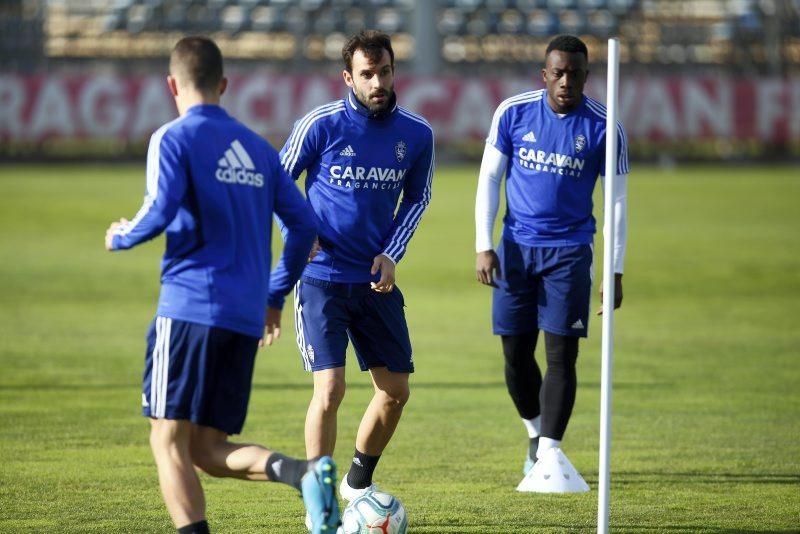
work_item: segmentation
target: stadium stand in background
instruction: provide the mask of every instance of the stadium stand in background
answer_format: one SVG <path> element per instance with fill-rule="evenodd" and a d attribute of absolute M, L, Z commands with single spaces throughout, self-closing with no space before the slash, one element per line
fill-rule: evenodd
<path fill-rule="evenodd" d="M 407 63 L 418 74 L 471 73 L 476 64 L 497 73 L 519 68 L 520 63 L 540 62 L 545 43 L 557 32 L 581 35 L 589 45 L 594 61 L 603 62 L 607 37 L 621 36 L 623 64 L 643 71 L 656 67 L 661 71 L 713 68 L 728 71 L 785 75 L 800 73 L 800 0 L 338 0 L 6 0 L 0 3 L 0 68 L 28 73 L 46 66 L 89 59 L 161 58 L 181 34 L 201 33 L 213 36 L 231 60 L 267 62 L 289 72 L 302 72 L 310 66 L 338 71 L 342 44 L 347 35 L 367 26 L 391 33 L 398 62 Z"/>
<path fill-rule="evenodd" d="M 620 37 L 621 59 L 620 114 L 628 132 L 631 158 L 638 161 L 717 160 L 800 161 L 800 0 L 0 0 L 0 160 L 142 156 L 151 131 L 175 116 L 174 105 L 161 76 L 169 49 L 185 34 L 210 35 L 224 52 L 230 82 L 226 96 L 234 116 L 277 145 L 284 142 L 295 119 L 314 107 L 341 96 L 341 48 L 347 37 L 362 28 L 376 28 L 391 35 L 398 66 L 396 85 L 403 105 L 429 119 L 437 133 L 437 158 L 450 161 L 479 158 L 494 109 L 505 97 L 541 86 L 538 74 L 548 41 L 557 33 L 577 34 L 588 44 L 592 69 L 587 91 L 603 101 L 607 38 Z"/>

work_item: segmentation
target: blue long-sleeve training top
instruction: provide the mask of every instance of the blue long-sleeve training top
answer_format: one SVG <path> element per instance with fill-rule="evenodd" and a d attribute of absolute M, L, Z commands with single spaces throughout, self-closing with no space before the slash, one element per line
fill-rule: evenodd
<path fill-rule="evenodd" d="M 284 298 L 302 273 L 316 231 L 313 214 L 299 190 L 280 164 L 277 151 L 263 139 L 215 105 L 199 105 L 190 108 L 186 114 L 160 128 L 150 139 L 146 171 L 147 182 L 144 203 L 134 218 L 116 230 L 112 244 L 112 249 L 127 249 L 166 232 L 166 249 L 163 257 L 158 315 L 205 325 L 220 327 L 257 337 L 263 334 L 266 305 L 282 308 Z M 271 228 L 273 212 L 279 216 L 288 230 L 283 253 L 276 267 L 277 273 L 270 277 L 271 253 Z"/>
<path fill-rule="evenodd" d="M 431 185 L 434 169 L 434 141 L 432 128 L 423 118 L 396 105 L 394 94 L 386 111 L 373 114 L 350 93 L 346 98 L 315 108 L 298 121 L 280 154 L 282 165 L 295 180 L 306 170 L 305 192 L 316 216 L 321 250 L 306 268 L 304 275 L 333 282 L 354 283 L 377 281 L 381 274 L 370 274 L 374 258 L 382 253 L 396 263 L 402 258 L 431 198 Z"/>
<path fill-rule="evenodd" d="M 583 96 L 579 105 L 568 113 L 560 115 L 553 111 L 548 103 L 547 91 L 542 89 L 525 93 L 506 99 L 497 107 L 486 142 L 508 158 L 506 174 L 506 188 L 507 210 L 504 219 L 503 238 L 523 245 L 558 247 L 592 243 L 596 225 L 594 217 L 592 196 L 598 176 L 605 174 L 606 107 L 588 96 Z M 619 123 L 616 132 L 618 139 L 617 174 L 625 175 L 629 173 L 627 143 L 623 127 Z"/>

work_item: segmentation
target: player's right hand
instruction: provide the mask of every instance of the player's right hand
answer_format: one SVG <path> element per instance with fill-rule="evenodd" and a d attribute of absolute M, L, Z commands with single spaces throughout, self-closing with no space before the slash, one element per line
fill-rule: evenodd
<path fill-rule="evenodd" d="M 488 250 L 477 253 L 476 264 L 476 278 L 481 284 L 497 287 L 496 280 L 501 278 L 500 264 L 499 259 L 494 250 Z"/>
<path fill-rule="evenodd" d="M 315 239 L 311 249 L 309 253 L 308 259 L 308 263 L 309 262 L 320 252 L 321 248 L 319 241 L 319 237 L 315 238 Z"/>
<path fill-rule="evenodd" d="M 122 218 L 118 221 L 112 222 L 108 228 L 105 235 L 105 246 L 106 250 L 111 251 L 112 249 L 113 239 L 115 231 L 121 226 L 128 224 L 129 220 Z"/>
<path fill-rule="evenodd" d="M 268 307 L 266 315 L 264 333 L 263 337 L 259 340 L 258 347 L 271 346 L 274 340 L 277 340 L 280 336 L 280 332 L 281 310 L 273 307 Z"/>

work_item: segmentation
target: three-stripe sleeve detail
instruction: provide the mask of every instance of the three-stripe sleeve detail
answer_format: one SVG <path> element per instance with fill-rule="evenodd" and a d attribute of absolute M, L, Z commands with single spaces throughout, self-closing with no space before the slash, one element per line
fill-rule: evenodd
<path fill-rule="evenodd" d="M 500 120 L 507 109 L 513 106 L 540 100 L 543 96 L 545 90 L 537 90 L 523 93 L 509 98 L 501 102 L 494 114 L 486 142 L 496 147 Z"/>
<path fill-rule="evenodd" d="M 162 138 L 170 128 L 187 117 L 184 115 L 164 125 L 155 132 L 151 138 L 148 149 L 148 153 L 146 169 L 146 194 L 142 206 L 131 221 L 117 228 L 114 233 L 115 235 L 124 236 L 133 231 L 140 222 L 150 211 L 158 195 L 158 183 L 160 176 L 160 151 Z"/>
<path fill-rule="evenodd" d="M 404 108 L 398 107 L 398 113 L 427 127 L 431 133 L 431 157 L 427 173 L 425 187 L 423 191 L 422 199 L 415 204 L 408 212 L 398 227 L 398 231 L 385 249 L 383 253 L 389 257 L 394 263 L 401 256 L 419 224 L 423 213 L 430 202 L 431 197 L 432 181 L 435 165 L 434 134 L 432 129 L 429 123 L 419 116 L 410 112 Z"/>
<path fill-rule="evenodd" d="M 287 172 L 291 175 L 294 167 L 302 151 L 303 143 L 313 123 L 322 118 L 345 110 L 345 105 L 343 101 L 337 101 L 332 103 L 321 106 L 311 111 L 298 122 L 289 138 L 287 142 L 287 149 L 281 159 L 281 164 Z"/>
<path fill-rule="evenodd" d="M 618 148 L 617 165 L 617 174 L 621 175 L 629 173 L 628 153 L 627 138 L 620 122 L 617 122 L 617 134 L 620 140 Z M 607 108 L 597 101 L 589 97 L 586 97 L 587 108 L 601 118 L 605 120 L 607 116 Z"/>

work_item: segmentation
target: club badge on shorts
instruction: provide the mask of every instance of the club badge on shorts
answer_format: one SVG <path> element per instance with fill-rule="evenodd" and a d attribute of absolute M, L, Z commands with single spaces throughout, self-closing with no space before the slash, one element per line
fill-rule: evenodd
<path fill-rule="evenodd" d="M 586 145 L 586 138 L 583 134 L 579 134 L 575 139 L 575 143 L 574 146 L 577 153 L 580 153 Z"/>
<path fill-rule="evenodd" d="M 407 148 L 405 141 L 399 140 L 394 149 L 396 158 L 398 162 L 401 162 L 404 158 L 406 154 Z"/>

